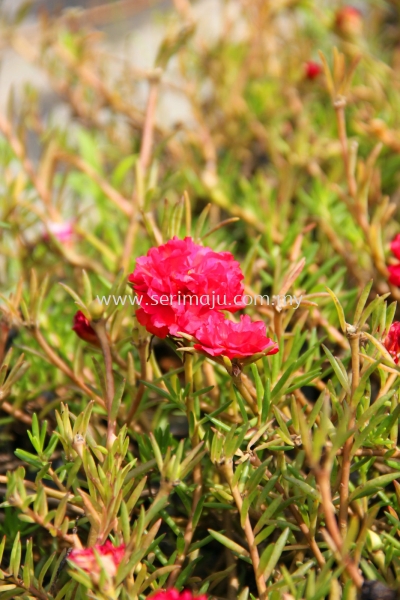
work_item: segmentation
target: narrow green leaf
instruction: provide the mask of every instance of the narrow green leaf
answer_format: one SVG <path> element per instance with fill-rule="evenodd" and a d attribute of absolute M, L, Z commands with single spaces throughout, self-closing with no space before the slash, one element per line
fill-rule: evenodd
<path fill-rule="evenodd" d="M 367 300 L 371 290 L 373 282 L 372 278 L 365 286 L 361 294 L 357 304 L 354 316 L 354 327 L 358 327 L 359 322 Z"/>
<path fill-rule="evenodd" d="M 280 557 L 283 551 L 287 541 L 289 535 L 290 529 L 286 528 L 275 543 L 270 545 L 265 549 L 260 558 L 259 566 L 257 572 L 258 577 L 262 575 L 264 576 L 265 580 L 268 580 Z M 270 549 L 272 545 L 272 553 Z"/>
<path fill-rule="evenodd" d="M 387 485 L 400 477 L 400 471 L 384 475 L 374 478 L 359 486 L 354 490 L 350 496 L 349 501 L 350 503 L 355 500 L 363 497 L 372 495 L 376 493 L 382 489 Z"/>
<path fill-rule="evenodd" d="M 247 550 L 224 535 L 218 532 L 211 529 L 208 529 L 209 534 L 216 540 L 229 549 L 234 552 L 244 557 L 250 557 L 249 553 Z"/>
<path fill-rule="evenodd" d="M 340 383 L 347 393 L 350 394 L 350 385 L 348 379 L 344 374 L 337 361 L 330 351 L 326 346 L 322 344 L 322 347 Z"/>
<path fill-rule="evenodd" d="M 347 326 L 345 318 L 343 309 L 341 304 L 334 292 L 328 287 L 326 289 L 332 298 L 335 304 L 337 311 L 341 328 L 344 334 L 347 330 Z"/>

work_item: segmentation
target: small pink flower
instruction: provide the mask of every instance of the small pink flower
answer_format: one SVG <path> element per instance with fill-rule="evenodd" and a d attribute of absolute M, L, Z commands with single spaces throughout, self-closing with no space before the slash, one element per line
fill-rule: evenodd
<path fill-rule="evenodd" d="M 96 333 L 90 324 L 89 320 L 85 316 L 81 311 L 77 311 L 77 312 L 74 316 L 73 325 L 72 329 L 80 338 L 89 343 L 99 346 L 99 341 Z"/>
<path fill-rule="evenodd" d="M 386 337 L 384 341 L 384 345 L 389 353 L 393 358 L 395 363 L 398 364 L 400 355 L 400 322 L 396 321 L 392 323 L 392 324 Z"/>
<path fill-rule="evenodd" d="M 49 222 L 47 225 L 49 231 L 61 244 L 67 243 L 71 241 L 73 237 L 74 231 L 72 222 L 68 221 L 63 222 Z M 47 231 L 44 235 L 45 241 L 50 239 L 49 233 Z"/>
<path fill-rule="evenodd" d="M 267 337 L 265 324 L 261 321 L 252 321 L 248 315 L 241 315 L 239 324 L 231 321 L 216 313 L 211 313 L 206 319 L 204 323 L 197 331 L 195 336 L 199 343 L 194 346 L 197 350 L 202 351 L 212 356 L 226 356 L 231 359 L 238 358 L 244 358 L 259 353 L 270 354 L 274 354 L 278 352 L 278 346 L 274 341 Z"/>
<path fill-rule="evenodd" d="M 207 600 L 207 595 L 194 596 L 191 592 L 187 590 L 181 593 L 177 590 L 172 588 L 166 591 L 158 591 L 153 595 L 149 597 L 149 600 Z"/>
<path fill-rule="evenodd" d="M 72 562 L 88 573 L 97 576 L 100 574 L 100 569 L 103 568 L 110 577 L 114 577 L 125 552 L 125 545 L 123 544 L 115 548 L 109 539 L 104 545 L 95 545 L 94 548 L 82 549 L 76 549 L 72 551 L 68 558 Z M 98 553 L 99 557 L 95 556 L 94 550 Z"/>
<path fill-rule="evenodd" d="M 359 35 L 362 31 L 363 23 L 362 15 L 360 11 L 356 8 L 352 6 L 344 6 L 336 12 L 335 21 L 335 25 L 339 33 L 351 37 Z"/>
<path fill-rule="evenodd" d="M 211 310 L 226 310 L 234 312 L 244 307 L 242 282 L 244 278 L 239 265 L 230 252 L 215 252 L 210 248 L 195 244 L 192 238 L 188 237 L 182 240 L 176 237 L 159 247 L 151 248 L 146 255 L 137 259 L 135 271 L 128 277 L 138 297 L 141 306 L 136 312 L 137 319 L 149 332 L 162 338 L 169 334 L 176 335 L 181 331 L 193 334 L 196 327 L 194 320 L 206 314 Z M 193 319 L 184 316 L 188 310 Z M 186 324 L 185 330 L 182 323 Z"/>
<path fill-rule="evenodd" d="M 390 248 L 395 257 L 399 260 L 400 260 L 400 234 L 397 234 L 391 243 Z"/>
<path fill-rule="evenodd" d="M 309 80 L 313 80 L 319 76 L 322 72 L 322 67 L 320 64 L 313 61 L 307 61 L 304 66 L 305 77 Z"/>

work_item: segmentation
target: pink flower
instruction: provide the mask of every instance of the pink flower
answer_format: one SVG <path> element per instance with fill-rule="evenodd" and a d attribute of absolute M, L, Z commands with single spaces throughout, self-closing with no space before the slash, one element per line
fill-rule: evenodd
<path fill-rule="evenodd" d="M 395 257 L 399 260 L 400 260 L 400 234 L 397 234 L 395 238 L 393 239 L 391 243 L 390 248 Z"/>
<path fill-rule="evenodd" d="M 384 341 L 384 345 L 389 353 L 393 358 L 395 363 L 398 364 L 400 355 L 400 322 L 396 321 L 392 323 L 392 324 L 386 337 Z"/>
<path fill-rule="evenodd" d="M 149 600 L 207 600 L 207 595 L 193 596 L 192 592 L 187 590 L 181 593 L 177 590 L 172 588 L 166 591 L 158 591 L 153 595 L 149 597 Z"/>
<path fill-rule="evenodd" d="M 85 571 L 94 575 L 99 575 L 102 567 L 110 577 L 115 576 L 118 567 L 125 553 L 125 545 L 123 544 L 115 548 L 109 539 L 104 545 L 95 545 L 94 548 L 82 549 L 76 549 L 72 551 L 68 558 L 72 562 Z M 97 558 L 94 551 L 98 553 L 99 557 Z"/>
<path fill-rule="evenodd" d="M 188 237 L 182 240 L 176 237 L 161 246 L 150 249 L 147 255 L 138 258 L 135 270 L 128 278 L 137 295 L 140 307 L 135 313 L 140 324 L 144 325 L 148 331 L 162 338 L 169 334 L 177 335 L 181 331 L 193 334 L 198 325 L 198 321 L 211 310 L 226 310 L 234 312 L 243 307 L 243 276 L 239 264 L 229 252 L 215 252 L 210 248 L 195 244 L 192 238 Z M 190 318 L 185 314 L 189 311 Z"/>
<path fill-rule="evenodd" d="M 388 266 L 389 276 L 389 282 L 394 285 L 400 287 L 400 264 L 395 264 L 397 265 L 390 265 Z"/>
<path fill-rule="evenodd" d="M 219 356 L 224 355 L 231 359 L 248 357 L 258 353 L 270 354 L 274 354 L 278 352 L 278 346 L 274 341 L 267 337 L 265 324 L 261 321 L 251 321 L 250 317 L 246 315 L 241 315 L 239 323 L 233 322 L 216 313 L 211 313 L 206 319 L 204 323 L 197 331 L 195 335 L 199 343 L 194 346 L 197 350 L 202 351 L 212 356 Z"/>
<path fill-rule="evenodd" d="M 77 311 L 77 312 L 74 316 L 73 325 L 72 329 L 79 337 L 85 341 L 95 345 L 99 347 L 99 341 L 96 333 L 91 326 L 89 321 L 81 311 Z"/>
<path fill-rule="evenodd" d="M 320 64 L 312 61 L 307 61 L 304 66 L 305 76 L 308 80 L 313 80 L 319 76 L 322 72 L 322 68 Z"/>
<path fill-rule="evenodd" d="M 71 221 L 59 222 L 52 221 L 47 224 L 48 229 L 51 234 L 62 244 L 67 243 L 71 241 L 74 233 L 73 225 Z M 50 237 L 48 232 L 45 232 L 44 237 L 45 240 L 49 240 Z"/>
<path fill-rule="evenodd" d="M 356 8 L 352 6 L 344 6 L 336 12 L 335 21 L 335 25 L 339 33 L 343 34 L 345 36 L 353 37 L 359 35 L 362 31 L 363 24 L 362 19 L 362 15 L 360 11 Z"/>
<path fill-rule="evenodd" d="M 389 276 L 389 282 L 394 285 L 400 287 L 400 263 L 388 266 Z M 395 238 L 392 241 L 390 247 L 392 252 L 399 261 L 400 259 L 400 234 L 397 234 Z"/>

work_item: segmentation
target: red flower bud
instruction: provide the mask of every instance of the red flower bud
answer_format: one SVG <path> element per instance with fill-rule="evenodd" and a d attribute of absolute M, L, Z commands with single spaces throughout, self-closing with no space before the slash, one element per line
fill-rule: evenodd
<path fill-rule="evenodd" d="M 305 77 L 310 80 L 313 80 L 319 76 L 322 72 L 322 66 L 318 63 L 311 61 L 307 61 L 304 66 Z"/>
<path fill-rule="evenodd" d="M 73 325 L 72 329 L 79 337 L 85 341 L 94 345 L 99 346 L 99 341 L 96 333 L 91 326 L 89 321 L 81 311 L 78 311 L 74 316 Z"/>
<path fill-rule="evenodd" d="M 362 31 L 363 23 L 362 19 L 362 15 L 360 11 L 354 7 L 350 6 L 345 6 L 338 10 L 336 14 L 335 21 L 335 26 L 338 32 L 339 33 L 347 37 L 354 37 L 360 35 Z"/>

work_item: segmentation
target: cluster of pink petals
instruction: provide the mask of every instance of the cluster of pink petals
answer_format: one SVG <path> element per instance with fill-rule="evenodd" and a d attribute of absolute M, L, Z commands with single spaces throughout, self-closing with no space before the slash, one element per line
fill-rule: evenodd
<path fill-rule="evenodd" d="M 74 549 L 70 554 L 68 559 L 86 572 L 96 575 L 100 574 L 101 566 L 111 578 L 115 576 L 118 567 L 125 553 L 125 545 L 123 544 L 115 548 L 109 539 L 104 545 L 96 545 L 92 548 L 84 549 Z M 98 559 L 96 556 L 94 551 L 98 553 Z"/>
<path fill-rule="evenodd" d="M 400 287 L 400 263 L 394 265 L 388 265 L 389 277 L 389 282 L 395 285 Z M 392 252 L 397 259 L 400 260 L 400 234 L 398 234 L 393 240 L 390 247 Z"/>
<path fill-rule="evenodd" d="M 386 349 L 393 358 L 395 363 L 398 364 L 400 356 L 400 322 L 396 321 L 393 322 L 385 339 L 384 344 Z"/>
<path fill-rule="evenodd" d="M 191 591 L 187 591 L 189 590 L 179 593 L 178 590 L 172 588 L 166 591 L 160 591 L 155 593 L 154 595 L 150 596 L 149 600 L 207 600 L 207 595 L 193 596 Z"/>
<path fill-rule="evenodd" d="M 266 328 L 262 322 L 252 322 L 249 317 L 242 317 L 239 324 L 226 319 L 222 311 L 235 312 L 245 306 L 243 295 L 244 288 L 242 282 L 244 277 L 239 264 L 230 252 L 215 252 L 211 248 L 198 245 L 189 236 L 182 240 L 176 237 L 159 247 L 150 249 L 146 256 L 138 258 L 135 270 L 128 278 L 140 300 L 140 307 L 136 312 L 137 319 L 149 332 L 163 339 L 169 334 L 177 336 L 181 333 L 186 333 L 194 336 L 199 343 L 194 347 L 212 356 L 226 356 L 230 358 L 243 358 L 260 352 L 273 353 L 278 351 L 276 344 L 266 336 Z"/>
<path fill-rule="evenodd" d="M 241 315 L 239 323 L 234 322 L 214 312 L 209 315 L 201 326 L 196 332 L 195 336 L 199 343 L 193 347 L 212 356 L 226 356 L 231 359 L 238 357 L 247 357 L 262 352 L 270 354 L 274 354 L 278 352 L 278 345 L 266 336 L 266 325 L 261 321 L 252 321 L 248 315 Z"/>
<path fill-rule="evenodd" d="M 49 231 L 60 243 L 64 244 L 69 242 L 73 239 L 74 231 L 73 224 L 71 221 L 67 221 L 61 222 L 52 221 L 47 224 L 48 232 L 46 231 L 43 237 L 46 241 L 50 239 Z"/>
<path fill-rule="evenodd" d="M 210 248 L 197 245 L 189 236 L 182 240 L 175 237 L 165 244 L 150 249 L 147 255 L 137 259 L 136 269 L 129 277 L 129 281 L 133 286 L 137 295 L 141 297 L 141 308 L 136 311 L 136 318 L 148 331 L 162 338 L 169 334 L 176 335 L 181 331 L 194 333 L 198 319 L 208 312 L 213 303 L 213 297 L 217 296 L 227 302 L 218 306 L 222 310 L 228 310 L 233 312 L 242 308 L 243 304 L 235 303 L 235 298 L 243 294 L 243 276 L 239 264 L 229 252 L 215 252 Z M 172 300 L 164 304 L 166 297 Z"/>

